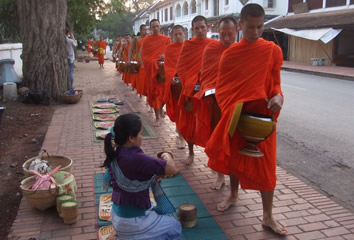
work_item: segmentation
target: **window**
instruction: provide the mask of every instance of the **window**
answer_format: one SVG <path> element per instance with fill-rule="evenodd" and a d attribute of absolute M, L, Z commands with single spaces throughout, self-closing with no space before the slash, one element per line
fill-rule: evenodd
<path fill-rule="evenodd" d="M 267 8 L 275 8 L 275 0 L 265 0 L 264 3 L 264 7 Z"/>
<path fill-rule="evenodd" d="M 173 7 L 170 7 L 170 20 L 173 20 Z"/>
<path fill-rule="evenodd" d="M 208 10 L 208 0 L 205 0 L 205 10 Z"/>
<path fill-rule="evenodd" d="M 184 2 L 183 7 L 182 15 L 184 16 L 188 15 L 188 3 L 186 2 Z"/>
<path fill-rule="evenodd" d="M 156 19 L 160 21 L 159 16 L 159 11 L 157 11 L 157 15 Z"/>
<path fill-rule="evenodd" d="M 193 0 L 191 2 L 191 11 L 192 15 L 194 13 L 196 13 L 196 2 L 197 1 Z"/>
<path fill-rule="evenodd" d="M 164 15 L 165 21 L 168 21 L 168 8 L 166 8 L 165 11 L 165 17 Z"/>
<path fill-rule="evenodd" d="M 346 5 L 346 0 L 326 0 L 326 8 L 329 7 L 344 6 Z"/>
<path fill-rule="evenodd" d="M 214 0 L 214 16 L 219 16 L 219 0 Z"/>
<path fill-rule="evenodd" d="M 229 5 L 229 0 L 225 0 L 225 5 Z"/>
<path fill-rule="evenodd" d="M 180 4 L 177 4 L 176 9 L 176 17 L 180 17 L 181 15 L 181 8 Z"/>

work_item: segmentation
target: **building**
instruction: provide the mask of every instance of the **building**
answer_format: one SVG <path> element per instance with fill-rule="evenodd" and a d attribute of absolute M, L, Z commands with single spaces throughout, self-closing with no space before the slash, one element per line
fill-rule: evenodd
<path fill-rule="evenodd" d="M 271 39 L 278 43 L 282 48 L 286 60 L 310 64 L 317 65 L 319 60 L 326 65 L 336 65 L 341 66 L 354 67 L 354 0 L 289 0 L 288 13 L 284 15 L 265 23 L 265 38 Z"/>
<path fill-rule="evenodd" d="M 162 32 L 166 35 L 169 33 L 173 26 L 178 24 L 183 26 L 188 34 L 187 38 L 192 38 L 191 26 L 191 22 L 194 17 L 198 15 L 202 15 L 206 17 L 211 26 L 209 35 L 217 31 L 217 23 L 223 16 L 231 15 L 238 19 L 241 10 L 244 4 L 249 3 L 257 3 L 265 8 L 266 18 L 268 20 L 280 15 L 285 15 L 288 10 L 288 2 L 283 0 L 207 0 L 160 0 L 139 14 L 132 20 L 134 24 L 134 29 L 135 35 L 139 30 L 139 26 L 143 23 L 148 25 L 148 21 L 155 18 L 159 20 L 162 26 Z"/>

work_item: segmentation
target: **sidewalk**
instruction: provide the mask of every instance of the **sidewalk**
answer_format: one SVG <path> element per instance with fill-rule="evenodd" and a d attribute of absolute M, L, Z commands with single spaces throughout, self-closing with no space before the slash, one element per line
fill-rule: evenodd
<path fill-rule="evenodd" d="M 226 185 L 219 191 L 210 190 L 209 186 L 217 176 L 207 168 L 207 157 L 201 147 L 196 148 L 195 163 L 189 166 L 185 166 L 179 161 L 188 155 L 188 149 L 177 150 L 175 142 L 175 126 L 166 118 L 158 128 L 153 128 L 158 138 L 144 139 L 142 149 L 148 154 L 152 156 L 163 150 L 172 152 L 175 156 L 176 163 L 183 175 L 211 213 L 226 232 L 230 239 L 297 239 L 301 240 L 312 239 L 354 239 L 354 214 L 335 202 L 331 198 L 320 193 L 279 167 L 277 169 L 278 178 L 274 200 L 274 216 L 282 225 L 287 226 L 290 235 L 282 238 L 261 227 L 262 211 L 261 197 L 257 191 L 240 190 L 237 206 L 232 207 L 223 213 L 216 211 L 216 204 L 229 194 L 229 180 L 226 178 Z M 95 142 L 93 138 L 93 128 L 91 112 L 91 105 L 97 98 L 117 97 L 130 102 L 133 108 L 143 114 L 145 119 L 152 123 L 154 114 L 148 113 L 144 101 L 139 102 L 136 94 L 121 81 L 121 75 L 116 72 L 112 62 L 106 61 L 104 69 L 99 69 L 96 61 L 88 63 L 76 63 L 75 76 L 75 87 L 84 91 L 83 97 L 78 104 L 70 105 L 62 105 L 54 114 L 42 147 L 52 154 L 69 156 L 74 160 L 73 171 L 78 186 L 77 199 L 80 203 L 80 215 L 77 223 L 70 225 L 63 224 L 55 209 L 51 209 L 41 212 L 33 209 L 23 198 L 18 213 L 9 235 L 9 239 L 18 240 L 27 240 L 31 237 L 37 237 L 54 240 L 80 240 L 97 239 L 96 216 L 93 181 L 93 174 L 103 172 L 99 167 L 105 157 L 103 150 L 103 142 Z"/>
<path fill-rule="evenodd" d="M 311 74 L 328 77 L 341 79 L 354 81 L 354 68 L 347 67 L 333 66 L 314 66 L 302 63 L 292 62 L 288 61 L 284 61 L 282 68 L 284 70 L 304 73 Z"/>

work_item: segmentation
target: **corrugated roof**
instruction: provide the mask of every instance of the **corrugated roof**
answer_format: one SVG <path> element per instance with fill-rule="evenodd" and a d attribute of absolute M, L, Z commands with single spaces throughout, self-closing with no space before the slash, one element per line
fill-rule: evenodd
<path fill-rule="evenodd" d="M 270 28 L 279 28 L 302 29 L 310 29 L 331 27 L 338 28 L 350 28 L 354 29 L 354 9 L 345 9 L 347 10 L 332 11 L 316 13 L 309 13 L 297 14 L 290 16 L 279 17 L 279 18 L 266 24 L 265 25 L 265 30 L 270 30 Z"/>

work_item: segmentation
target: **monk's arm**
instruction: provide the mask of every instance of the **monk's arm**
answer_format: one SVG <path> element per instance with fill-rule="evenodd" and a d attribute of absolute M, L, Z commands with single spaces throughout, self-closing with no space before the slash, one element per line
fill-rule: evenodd
<path fill-rule="evenodd" d="M 268 104 L 268 108 L 272 110 L 275 113 L 279 112 L 282 107 L 283 103 L 283 94 L 281 90 L 281 79 L 280 74 L 281 66 L 283 62 L 283 58 L 281 50 L 278 46 L 275 46 L 273 55 L 274 63 L 272 70 L 273 84 L 273 90 L 271 94 L 272 98 L 269 100 Z"/>
<path fill-rule="evenodd" d="M 138 61 L 139 61 L 142 68 L 144 68 L 144 65 L 142 60 L 143 48 L 144 44 L 143 42 L 140 48 L 140 50 L 138 56 Z"/>
<path fill-rule="evenodd" d="M 128 63 L 131 59 L 133 54 L 133 52 L 135 48 L 135 44 L 136 38 L 134 38 L 134 39 L 130 45 L 128 52 Z"/>

